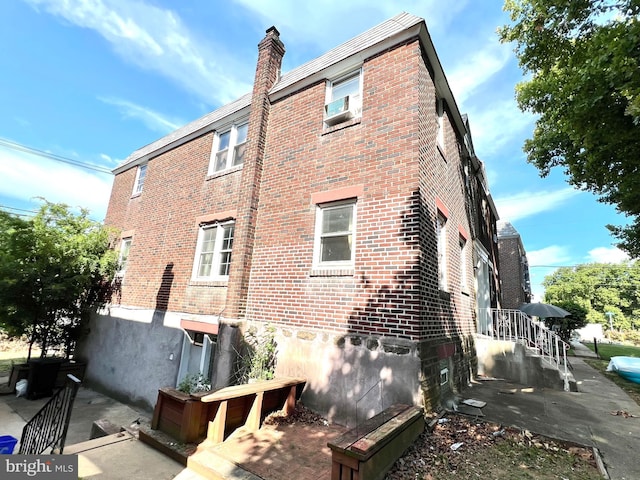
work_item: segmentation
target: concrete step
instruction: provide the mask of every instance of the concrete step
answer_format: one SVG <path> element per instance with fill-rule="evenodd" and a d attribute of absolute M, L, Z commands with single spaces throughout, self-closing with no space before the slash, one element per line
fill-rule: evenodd
<path fill-rule="evenodd" d="M 262 480 L 261 478 L 245 470 L 209 449 L 199 451 L 187 459 L 187 469 L 200 475 L 209 480 L 224 480 L 228 479 L 239 480 Z"/>
<path fill-rule="evenodd" d="M 184 468 L 177 476 L 175 476 L 173 480 L 208 480 L 207 478 L 188 468 Z"/>
<path fill-rule="evenodd" d="M 475 342 L 478 356 L 478 370 L 480 374 L 493 377 L 501 378 L 528 386 L 551 388 L 557 390 L 564 390 L 565 384 L 564 368 L 560 369 L 546 360 L 534 350 L 519 343 L 478 338 Z M 567 374 L 567 380 L 570 391 L 577 392 L 577 385 L 570 369 Z"/>

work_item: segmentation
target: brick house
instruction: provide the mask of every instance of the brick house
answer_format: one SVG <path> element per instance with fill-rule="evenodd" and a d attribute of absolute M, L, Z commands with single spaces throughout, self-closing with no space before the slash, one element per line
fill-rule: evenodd
<path fill-rule="evenodd" d="M 529 269 L 527 257 L 520 234 L 511 223 L 505 220 L 499 220 L 497 223 L 498 237 L 498 248 L 500 267 L 500 276 L 502 284 L 502 308 L 509 309 L 517 309 L 521 304 L 531 302 L 532 295 L 530 281 Z"/>
<path fill-rule="evenodd" d="M 275 328 L 277 347 L 276 374 L 305 376 L 308 380 L 302 399 L 309 407 L 344 425 L 373 414 L 398 401 L 434 406 L 466 384 L 476 367 L 474 338 L 488 323 L 484 310 L 498 305 L 499 289 L 495 223 L 497 216 L 481 163 L 473 151 L 468 119 L 458 110 L 423 19 L 403 12 L 288 73 L 279 74 L 285 48 L 273 26 L 260 43 L 253 92 L 136 151 L 117 167 L 105 223 L 121 230 L 120 288 L 109 307 L 92 321 L 90 334 L 79 351 L 92 358 L 86 374 L 91 381 L 114 394 L 152 407 L 159 386 L 175 385 L 189 372 L 203 372 L 215 386 L 227 385 L 232 377 L 238 342 L 249 329 Z"/>

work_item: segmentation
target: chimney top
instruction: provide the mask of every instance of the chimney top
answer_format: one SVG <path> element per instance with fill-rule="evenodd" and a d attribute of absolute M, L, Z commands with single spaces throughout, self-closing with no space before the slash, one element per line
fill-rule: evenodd
<path fill-rule="evenodd" d="M 266 31 L 267 36 L 273 32 L 273 36 L 274 35 L 277 37 L 279 37 L 280 33 L 275 26 L 270 26 Z"/>

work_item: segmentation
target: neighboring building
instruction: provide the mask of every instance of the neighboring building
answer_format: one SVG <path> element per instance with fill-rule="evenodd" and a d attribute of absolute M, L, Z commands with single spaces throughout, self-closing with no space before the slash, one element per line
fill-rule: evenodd
<path fill-rule="evenodd" d="M 468 120 L 459 113 L 423 19 L 402 13 L 286 74 L 279 74 L 284 48 L 273 26 L 260 43 L 253 92 L 132 153 L 117 169 L 105 223 L 121 229 L 121 250 L 126 263 L 120 273 L 120 289 L 108 309 L 92 321 L 92 331 L 79 352 L 91 357 L 87 378 L 112 393 L 152 406 L 158 387 L 177 384 L 188 372 L 203 372 L 217 387 L 229 383 L 242 331 L 275 327 L 278 359 L 276 374 L 306 376 L 305 403 L 334 421 L 347 424 L 368 417 L 395 402 L 410 402 L 431 407 L 467 384 L 476 367 L 474 337 L 486 327 L 486 309 L 498 306 L 499 290 L 495 221 L 498 217 L 487 186 L 484 169 L 473 150 Z"/>
<path fill-rule="evenodd" d="M 498 235 L 498 244 L 502 298 L 502 308 L 507 309 L 517 309 L 522 303 L 531 303 L 531 290 L 529 268 L 527 257 L 520 235 L 510 222 L 503 220 L 497 221 Z"/>

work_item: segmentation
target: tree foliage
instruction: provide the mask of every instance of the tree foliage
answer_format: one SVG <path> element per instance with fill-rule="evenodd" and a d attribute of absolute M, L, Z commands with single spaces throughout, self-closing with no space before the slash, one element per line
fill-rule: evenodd
<path fill-rule="evenodd" d="M 640 170 L 637 158 L 640 146 L 640 4 L 637 0 L 505 0 L 505 10 L 509 12 L 512 22 L 499 30 L 502 42 L 514 42 L 516 55 L 528 79 L 517 86 L 516 96 L 520 109 L 539 115 L 532 138 L 525 142 L 524 149 L 530 162 L 545 176 L 556 166 L 563 167 L 570 183 L 580 189 L 599 194 L 601 201 L 615 205 L 619 211 L 629 216 L 632 221 L 628 226 L 607 226 L 620 241 L 619 246 L 634 257 L 640 257 Z"/>
<path fill-rule="evenodd" d="M 558 333 L 563 340 L 568 343 L 569 342 L 572 331 L 583 327 L 587 324 L 587 309 L 573 301 L 555 301 L 553 304 L 569 312 L 569 316 L 562 318 L 546 318 L 545 323 L 547 327 L 551 328 L 557 325 L 559 328 Z"/>
<path fill-rule="evenodd" d="M 68 357 L 87 323 L 90 315 L 108 299 L 111 282 L 117 265 L 117 256 L 110 246 L 110 234 L 102 225 L 90 219 L 86 210 L 74 214 L 67 205 L 44 202 L 38 213 L 32 219 L 22 219 L 0 211 L 0 326 L 13 335 L 27 334 L 30 339 L 30 345 L 39 344 L 44 357 L 50 349 L 64 348 L 64 355 Z"/>
<path fill-rule="evenodd" d="M 613 312 L 613 328 L 619 330 L 640 329 L 640 261 L 617 264 L 607 264 L 597 263 L 580 265 L 576 267 L 563 267 L 544 278 L 543 285 L 545 289 L 545 302 L 562 306 L 562 302 L 572 302 L 585 309 L 588 323 L 601 323 L 605 328 L 609 328 L 609 320 L 606 312 Z M 569 311 L 573 311 L 569 308 L 561 307 Z"/>

